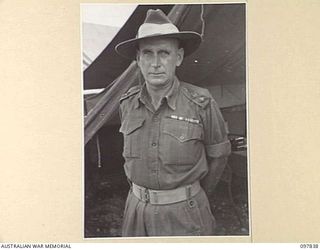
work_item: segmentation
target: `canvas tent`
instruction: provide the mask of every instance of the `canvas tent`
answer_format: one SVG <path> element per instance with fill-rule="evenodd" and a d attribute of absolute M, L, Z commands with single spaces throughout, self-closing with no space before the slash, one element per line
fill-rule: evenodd
<path fill-rule="evenodd" d="M 227 122 L 232 133 L 245 135 L 245 105 L 246 101 L 245 48 L 245 4 L 196 4 L 192 5 L 162 5 L 154 6 L 142 5 L 138 6 L 131 16 L 114 38 L 98 57 L 84 72 L 84 89 L 105 88 L 103 92 L 93 97 L 85 99 L 85 144 L 99 131 L 102 126 L 114 123 L 119 123 L 117 116 L 120 96 L 132 86 L 142 83 L 141 74 L 137 68 L 136 64 L 116 54 L 113 47 L 120 42 L 134 37 L 140 25 L 144 20 L 147 9 L 152 8 L 161 8 L 181 30 L 191 30 L 196 31 L 203 35 L 203 41 L 199 49 L 193 54 L 186 58 L 178 70 L 177 74 L 180 79 L 196 85 L 208 88 L 226 115 L 231 110 L 243 113 L 236 119 L 237 125 L 233 122 Z"/>
<path fill-rule="evenodd" d="M 83 54 L 82 52 L 83 58 L 83 70 L 85 70 L 96 58 L 106 46 L 113 38 L 117 32 L 119 28 L 108 25 L 105 25 L 87 22 L 82 23 L 82 38 Z"/>

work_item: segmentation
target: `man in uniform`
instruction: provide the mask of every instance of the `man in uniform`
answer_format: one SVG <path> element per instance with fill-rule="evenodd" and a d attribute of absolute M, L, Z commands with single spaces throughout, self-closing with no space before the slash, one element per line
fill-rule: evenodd
<path fill-rule="evenodd" d="M 124 144 L 123 155 L 125 159 L 125 172 L 132 185 L 126 202 L 124 215 L 122 232 L 123 236 L 175 236 L 212 235 L 215 227 L 215 220 L 211 212 L 207 196 L 211 194 L 215 185 L 220 177 L 226 163 L 227 157 L 230 153 L 230 144 L 228 140 L 224 121 L 217 105 L 207 90 L 181 81 L 175 76 L 175 70 L 182 62 L 184 57 L 190 54 L 197 49 L 201 42 L 201 36 L 195 32 L 180 32 L 161 10 L 149 10 L 144 22 L 140 27 L 136 38 L 125 41 L 117 45 L 116 50 L 120 55 L 136 60 L 145 81 L 144 85 L 132 87 L 120 100 L 121 131 L 124 137 Z"/>

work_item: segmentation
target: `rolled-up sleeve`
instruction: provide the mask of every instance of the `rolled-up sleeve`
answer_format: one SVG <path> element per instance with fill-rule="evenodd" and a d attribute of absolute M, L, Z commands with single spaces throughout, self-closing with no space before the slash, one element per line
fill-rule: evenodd
<path fill-rule="evenodd" d="M 212 158 L 217 158 L 227 156 L 231 153 L 231 145 L 228 139 L 227 134 L 227 130 L 225 122 L 219 108 L 217 104 L 211 96 L 210 101 L 203 111 L 202 115 L 202 119 L 204 130 L 204 137 L 203 139 L 206 151 L 207 157 Z"/>

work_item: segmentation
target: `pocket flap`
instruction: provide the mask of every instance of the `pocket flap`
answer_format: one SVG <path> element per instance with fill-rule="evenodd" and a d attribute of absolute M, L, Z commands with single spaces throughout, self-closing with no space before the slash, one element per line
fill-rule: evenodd
<path fill-rule="evenodd" d="M 169 119 L 165 121 L 168 122 L 165 124 L 163 132 L 175 138 L 182 143 L 191 140 L 201 140 L 201 136 L 202 130 L 200 126 L 196 124 L 187 123 L 183 121 L 177 121 Z"/>
<path fill-rule="evenodd" d="M 122 133 L 126 135 L 128 135 L 135 131 L 137 129 L 141 127 L 142 127 L 143 124 L 145 119 L 141 117 L 130 117 L 130 118 L 123 121 L 119 130 Z"/>

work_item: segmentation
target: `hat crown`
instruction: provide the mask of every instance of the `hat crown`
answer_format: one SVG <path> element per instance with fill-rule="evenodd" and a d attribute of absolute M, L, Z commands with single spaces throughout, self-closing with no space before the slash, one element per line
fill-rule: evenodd
<path fill-rule="evenodd" d="M 148 10 L 144 23 L 162 24 L 164 24 L 171 23 L 171 22 L 168 17 L 164 14 L 162 10 L 158 9 L 154 10 L 155 9 L 151 9 L 149 10 Z"/>
<path fill-rule="evenodd" d="M 139 28 L 136 38 L 139 38 L 148 37 L 156 35 L 163 35 L 168 34 L 179 33 L 178 29 L 169 19 L 163 12 L 162 10 L 158 9 L 157 10 L 150 9 L 147 13 L 145 21 Z"/>

